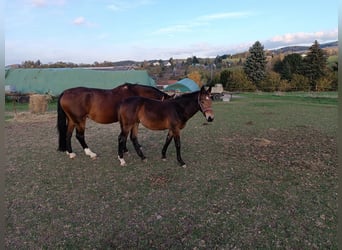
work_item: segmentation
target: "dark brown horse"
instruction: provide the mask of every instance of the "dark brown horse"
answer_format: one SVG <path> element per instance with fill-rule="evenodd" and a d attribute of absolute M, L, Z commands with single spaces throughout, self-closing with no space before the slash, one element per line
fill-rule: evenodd
<path fill-rule="evenodd" d="M 203 87 L 198 91 L 183 95 L 176 98 L 163 101 L 154 100 L 143 97 L 132 97 L 128 98 L 121 103 L 118 113 L 121 128 L 121 132 L 118 138 L 118 157 L 122 166 L 126 165 L 123 155 L 126 145 L 128 134 L 131 132 L 130 138 L 138 155 L 144 160 L 145 158 L 137 139 L 138 129 L 139 122 L 147 128 L 153 130 L 162 130 L 169 129 L 165 144 L 162 149 L 162 159 L 166 159 L 166 151 L 172 139 L 174 139 L 178 161 L 180 165 L 184 167 L 186 166 L 181 156 L 180 149 L 180 130 L 184 128 L 188 120 L 196 113 L 200 110 L 209 122 L 213 121 L 214 117 L 212 108 L 211 91 L 211 87 L 207 90 Z"/>
<path fill-rule="evenodd" d="M 57 126 L 59 134 L 59 151 L 66 151 L 70 158 L 74 158 L 76 155 L 72 150 L 71 143 L 71 139 L 74 128 L 76 128 L 76 137 L 84 150 L 85 154 L 90 156 L 91 158 L 95 158 L 96 154 L 91 151 L 85 141 L 85 131 L 86 119 L 89 118 L 98 123 L 105 124 L 113 123 L 118 121 L 118 115 L 117 113 L 119 105 L 125 98 L 135 96 L 141 96 L 161 100 L 170 98 L 170 96 L 156 88 L 142 85 L 126 83 L 113 89 L 98 89 L 94 88 L 78 87 L 65 90 L 59 97 L 57 110 L 58 114 L 57 122 Z"/>

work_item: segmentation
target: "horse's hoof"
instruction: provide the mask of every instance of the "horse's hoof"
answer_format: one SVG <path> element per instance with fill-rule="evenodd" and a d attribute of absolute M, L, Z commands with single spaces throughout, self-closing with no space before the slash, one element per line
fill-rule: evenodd
<path fill-rule="evenodd" d="M 72 153 L 67 152 L 67 156 L 68 155 L 70 159 L 74 159 L 76 156 L 76 154 L 72 152 Z"/>
<path fill-rule="evenodd" d="M 167 158 L 162 158 L 162 161 L 166 162 L 167 160 Z"/>
<path fill-rule="evenodd" d="M 145 158 L 143 159 L 141 160 L 146 163 L 147 162 L 147 158 Z"/>
<path fill-rule="evenodd" d="M 88 148 L 85 148 L 84 151 L 86 155 L 90 156 L 91 159 L 94 159 L 98 156 Z"/>
<path fill-rule="evenodd" d="M 180 167 L 185 168 L 187 167 L 186 164 L 184 164 Z"/>
<path fill-rule="evenodd" d="M 122 157 L 121 159 L 119 155 L 118 158 L 120 162 L 120 166 L 127 166 L 127 165 L 124 159 Z"/>

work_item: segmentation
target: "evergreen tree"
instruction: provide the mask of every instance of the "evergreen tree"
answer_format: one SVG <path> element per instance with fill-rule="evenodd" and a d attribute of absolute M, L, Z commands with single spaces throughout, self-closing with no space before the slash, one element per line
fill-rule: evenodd
<path fill-rule="evenodd" d="M 199 61 L 196 56 L 193 56 L 192 61 L 193 66 L 194 65 L 199 64 Z"/>
<path fill-rule="evenodd" d="M 301 55 L 294 53 L 292 54 L 286 55 L 282 61 L 277 62 L 274 66 L 274 71 L 281 74 L 281 79 L 291 80 L 294 74 L 302 74 L 303 72 L 303 60 L 301 56 Z"/>
<path fill-rule="evenodd" d="M 243 66 L 244 71 L 250 81 L 251 81 L 258 87 L 261 81 L 265 78 L 266 74 L 266 58 L 264 50 L 264 48 L 259 41 L 256 41 L 253 46 L 249 48 L 249 53 Z"/>
<path fill-rule="evenodd" d="M 221 70 L 220 77 L 220 81 L 222 84 L 224 88 L 228 88 L 229 87 L 228 84 L 231 76 L 231 72 L 228 70 L 223 70 L 222 72 Z M 230 88 L 229 90 L 231 90 Z"/>
<path fill-rule="evenodd" d="M 326 74 L 327 62 L 327 57 L 325 53 L 320 47 L 320 46 L 316 39 L 313 45 L 309 48 L 309 52 L 308 53 L 304 60 L 305 66 L 305 76 L 309 79 L 311 88 L 313 90 L 317 90 L 317 84 L 318 80 Z"/>

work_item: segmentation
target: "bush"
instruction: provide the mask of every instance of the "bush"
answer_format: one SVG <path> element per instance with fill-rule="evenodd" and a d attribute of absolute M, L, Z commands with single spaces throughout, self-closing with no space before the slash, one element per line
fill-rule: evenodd
<path fill-rule="evenodd" d="M 316 91 L 328 91 L 332 89 L 332 80 L 328 77 L 321 77 L 321 78 L 317 80 L 316 85 Z"/>
<path fill-rule="evenodd" d="M 291 86 L 293 90 L 298 91 L 306 91 L 310 90 L 310 82 L 308 78 L 303 75 L 297 74 L 293 74 L 291 82 Z"/>
<path fill-rule="evenodd" d="M 230 72 L 229 77 L 227 84 L 227 90 L 232 91 L 255 91 L 256 89 L 255 85 L 248 79 L 246 75 L 242 69 L 238 69 Z"/>
<path fill-rule="evenodd" d="M 284 79 L 282 79 L 279 84 L 278 91 L 285 92 L 291 91 L 292 90 L 292 86 L 291 86 L 290 82 Z"/>
<path fill-rule="evenodd" d="M 281 75 L 275 72 L 271 71 L 267 73 L 265 79 L 260 82 L 259 85 L 259 90 L 267 92 L 272 92 L 276 91 L 279 87 L 281 79 Z"/>

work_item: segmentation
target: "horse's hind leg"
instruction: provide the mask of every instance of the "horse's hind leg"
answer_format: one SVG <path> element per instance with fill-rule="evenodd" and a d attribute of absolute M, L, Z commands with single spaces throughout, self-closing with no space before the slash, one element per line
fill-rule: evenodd
<path fill-rule="evenodd" d="M 76 127 L 76 137 L 81 145 L 86 155 L 90 156 L 93 159 L 95 159 L 97 155 L 89 149 L 89 148 L 86 142 L 85 141 L 85 121 L 81 123 Z"/>
<path fill-rule="evenodd" d="M 139 157 L 143 160 L 147 159 L 146 158 L 143 153 L 141 149 L 141 147 L 139 143 L 138 142 L 137 136 L 138 132 L 138 126 L 139 124 L 138 123 L 134 125 L 131 131 L 131 133 L 130 138 Z"/>
<path fill-rule="evenodd" d="M 76 155 L 73 151 L 72 153 L 71 139 L 73 131 L 75 127 L 75 126 L 74 122 L 69 119 L 67 127 L 66 138 L 66 151 L 69 156 L 71 159 L 76 157 Z"/>

